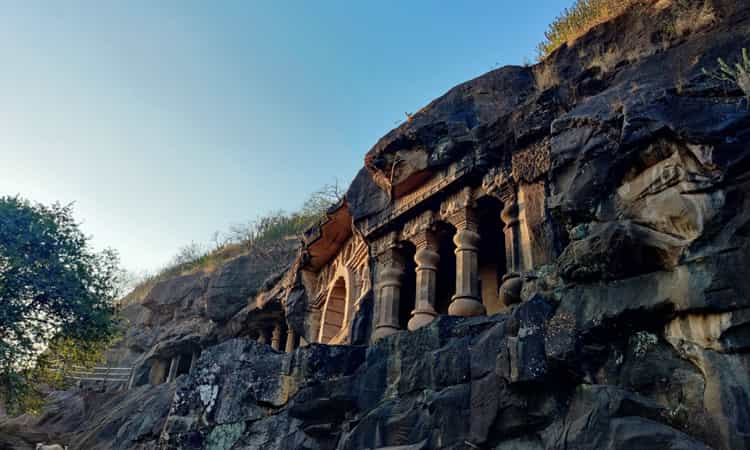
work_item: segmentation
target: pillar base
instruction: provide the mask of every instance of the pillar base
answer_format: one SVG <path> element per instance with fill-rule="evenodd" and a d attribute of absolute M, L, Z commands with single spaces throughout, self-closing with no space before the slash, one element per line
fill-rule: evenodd
<path fill-rule="evenodd" d="M 503 282 L 499 290 L 499 298 L 502 304 L 507 307 L 521 302 L 521 293 L 523 286 L 523 280 L 518 273 L 511 273 L 513 274 L 508 274 L 503 277 Z"/>
<path fill-rule="evenodd" d="M 484 315 L 486 314 L 486 310 L 483 304 L 475 298 L 469 297 L 454 297 L 450 303 L 448 311 L 449 315 L 454 316 L 470 317 L 475 316 Z"/>
<path fill-rule="evenodd" d="M 409 331 L 414 331 L 432 322 L 438 314 L 431 308 L 423 308 L 421 309 L 415 309 L 412 313 L 412 317 L 409 321 L 407 325 Z"/>
<path fill-rule="evenodd" d="M 396 333 L 401 330 L 397 327 L 389 325 L 377 325 L 372 335 L 372 340 L 375 341 L 379 340 L 383 338 L 391 335 Z"/>

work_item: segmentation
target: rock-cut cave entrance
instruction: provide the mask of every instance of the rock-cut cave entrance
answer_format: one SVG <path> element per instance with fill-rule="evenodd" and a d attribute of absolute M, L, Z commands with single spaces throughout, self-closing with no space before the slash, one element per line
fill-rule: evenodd
<path fill-rule="evenodd" d="M 445 222 L 440 222 L 436 224 L 436 233 L 439 258 L 436 285 L 436 294 L 434 308 L 438 315 L 447 315 L 449 306 L 455 293 L 456 283 L 456 262 L 455 251 L 456 247 L 453 241 L 453 237 L 456 232 L 455 227 Z"/>
<path fill-rule="evenodd" d="M 501 220 L 502 202 L 492 197 L 486 197 L 479 200 L 477 207 L 479 215 L 479 234 L 481 238 L 478 255 L 480 288 L 481 298 L 489 316 L 504 310 L 505 306 L 500 302 L 499 295 L 500 278 L 506 273 L 506 265 L 505 246 L 503 229 L 504 225 Z"/>
<path fill-rule="evenodd" d="M 414 259 L 416 248 L 411 242 L 403 241 L 399 252 L 403 262 L 404 267 L 404 271 L 402 276 L 399 300 L 399 328 L 406 331 L 411 314 L 415 307 L 416 287 L 416 263 Z"/>

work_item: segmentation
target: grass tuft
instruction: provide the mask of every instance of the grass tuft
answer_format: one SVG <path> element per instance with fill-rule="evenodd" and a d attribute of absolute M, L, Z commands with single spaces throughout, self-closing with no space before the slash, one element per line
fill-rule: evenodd
<path fill-rule="evenodd" d="M 541 61 L 562 45 L 566 43 L 570 44 L 597 25 L 604 23 L 620 15 L 641 0 L 577 0 L 573 6 L 564 10 L 562 14 L 553 21 L 545 35 L 545 40 L 538 47 L 538 56 Z"/>

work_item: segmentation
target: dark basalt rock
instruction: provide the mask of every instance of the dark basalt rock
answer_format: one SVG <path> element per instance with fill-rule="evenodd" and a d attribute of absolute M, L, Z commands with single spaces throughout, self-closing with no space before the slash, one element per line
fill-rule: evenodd
<path fill-rule="evenodd" d="M 369 342 L 369 338 L 371 335 L 371 329 L 373 321 L 374 297 L 372 290 L 360 301 L 360 305 L 356 312 L 356 314 L 352 323 L 350 336 L 351 336 L 351 345 L 367 345 Z"/>
<path fill-rule="evenodd" d="M 248 300 L 255 296 L 261 289 L 267 279 L 289 265 L 296 255 L 295 245 L 289 243 L 288 248 L 274 249 L 271 255 L 262 255 L 253 253 L 240 256 L 231 260 L 212 275 L 209 281 L 205 296 L 205 305 L 206 315 L 211 319 L 217 322 L 226 321 L 248 304 Z"/>
<path fill-rule="evenodd" d="M 204 349 L 195 371 L 180 378 L 173 397 L 168 386 L 142 387 L 82 406 L 75 398 L 59 400 L 70 407 L 70 424 L 59 420 L 60 409 L 41 420 L 73 448 L 248 449 L 492 449 L 501 450 L 750 449 L 750 275 L 750 109 L 740 90 L 702 74 L 720 57 L 731 60 L 750 44 L 750 3 L 731 0 L 711 0 L 716 19 L 678 34 L 672 25 L 680 8 L 702 7 L 703 0 L 686 0 L 661 10 L 650 4 L 596 27 L 534 67 L 505 67 L 453 88 L 381 139 L 368 154 L 345 199 L 355 222 L 388 208 L 392 187 L 412 188 L 432 172 L 456 161 L 468 161 L 480 176 L 489 168 L 502 169 L 522 187 L 534 182 L 545 195 L 543 220 L 534 231 L 547 237 L 552 255 L 547 265 L 518 275 L 503 312 L 492 317 L 441 317 L 415 332 L 400 332 L 368 346 L 374 299 L 364 299 L 350 329 L 353 346 L 311 345 L 286 354 L 246 339 L 232 339 Z M 239 258 L 209 278 L 177 279 L 158 288 L 147 303 L 148 314 L 132 309 L 145 331 L 130 336 L 133 347 L 163 356 L 210 334 L 206 321 L 226 322 L 267 277 L 248 259 Z M 301 335 L 308 319 L 308 299 L 300 287 L 291 287 L 284 304 L 290 326 Z M 611 49 L 618 51 L 612 64 L 602 64 L 602 56 Z M 388 177 L 397 154 L 403 163 Z"/>
<path fill-rule="evenodd" d="M 610 356 L 600 364 L 597 377 L 584 384 L 547 363 L 545 338 L 549 336 L 555 305 L 538 295 L 505 314 L 488 318 L 460 319 L 444 317 L 413 333 L 398 333 L 368 348 L 313 346 L 286 355 L 251 341 L 234 340 L 212 349 L 209 357 L 202 357 L 197 372 L 181 382 L 162 436 L 162 448 L 212 448 L 216 442 L 223 442 L 226 448 L 308 448 L 312 449 L 411 448 L 627 449 L 632 448 L 710 448 L 696 435 L 711 436 L 712 422 L 699 423 L 684 415 L 682 408 L 701 407 L 703 393 L 700 372 L 662 341 L 645 332 L 612 343 L 612 348 L 599 351 Z"/>
<path fill-rule="evenodd" d="M 389 199 L 388 194 L 375 183 L 370 172 L 366 168 L 362 168 L 357 174 L 349 187 L 345 196 L 348 205 L 349 211 L 355 221 L 374 214 L 382 210 L 388 205 Z"/>

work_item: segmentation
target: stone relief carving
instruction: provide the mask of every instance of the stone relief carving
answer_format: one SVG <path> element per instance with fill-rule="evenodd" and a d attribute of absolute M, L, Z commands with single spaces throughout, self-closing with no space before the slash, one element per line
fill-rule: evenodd
<path fill-rule="evenodd" d="M 480 192 L 486 195 L 495 197 L 507 204 L 508 203 L 514 202 L 516 194 L 515 193 L 515 187 L 511 175 L 497 167 L 492 167 L 483 178 Z"/>
<path fill-rule="evenodd" d="M 718 219 L 724 207 L 726 193 L 720 188 L 721 174 L 711 161 L 711 147 L 660 141 L 641 151 L 641 159 L 648 166 L 624 179 L 611 198 L 599 205 L 596 221 L 571 230 L 571 242 L 558 259 L 561 275 L 568 279 L 617 279 L 660 270 L 670 270 L 687 258 L 699 257 L 703 251 L 712 249 L 691 246 L 698 238 L 707 236 L 706 230 Z"/>
<path fill-rule="evenodd" d="M 376 257 L 380 257 L 385 254 L 390 250 L 398 248 L 399 237 L 397 232 L 391 232 L 372 242 L 371 245 L 372 254 Z"/>
<path fill-rule="evenodd" d="M 663 160 L 649 167 L 629 181 L 623 183 L 616 191 L 616 206 L 619 211 L 618 219 L 629 219 L 640 225 L 667 236 L 680 239 L 686 245 L 702 234 L 706 223 L 718 214 L 724 202 L 724 191 L 713 188 L 722 177 L 710 164 L 710 148 L 699 146 L 687 146 L 673 150 L 672 154 Z"/>
<path fill-rule="evenodd" d="M 411 241 L 416 244 L 415 239 L 420 235 L 427 231 L 431 230 L 434 226 L 435 220 L 435 212 L 428 210 L 407 222 L 403 227 L 401 233 L 401 240 Z"/>
<path fill-rule="evenodd" d="M 471 187 L 466 187 L 455 193 L 450 195 L 441 203 L 440 210 L 440 217 L 444 220 L 450 221 L 457 213 L 461 213 L 474 206 L 474 201 Z"/>
<path fill-rule="evenodd" d="M 355 235 L 343 246 L 336 257 L 322 268 L 317 274 L 315 300 L 313 303 L 314 306 L 320 307 L 325 300 L 332 283 L 341 275 L 342 269 L 352 274 L 352 286 L 347 287 L 350 289 L 356 289 L 356 297 L 364 294 L 365 290 L 369 288 L 369 280 L 361 279 L 360 274 L 365 273 L 369 273 L 368 264 L 367 246 L 362 238 Z"/>
<path fill-rule="evenodd" d="M 549 138 L 545 138 L 542 142 L 517 152 L 512 155 L 512 177 L 517 182 L 524 182 L 531 183 L 538 179 L 548 172 L 550 167 L 550 147 Z"/>

